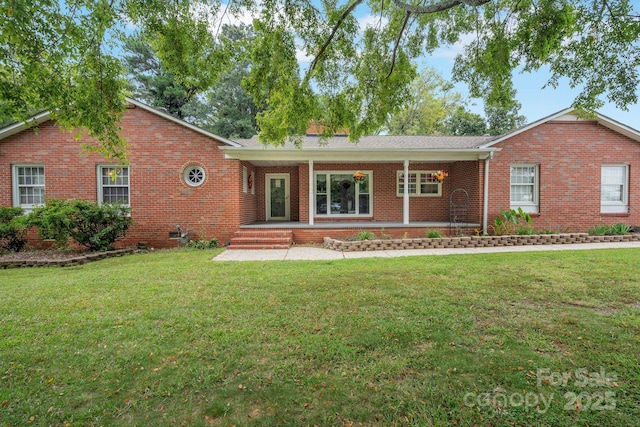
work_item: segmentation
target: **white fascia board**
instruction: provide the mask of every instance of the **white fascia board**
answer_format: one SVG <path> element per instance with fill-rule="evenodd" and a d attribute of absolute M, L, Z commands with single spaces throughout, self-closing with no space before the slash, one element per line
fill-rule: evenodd
<path fill-rule="evenodd" d="M 230 146 L 235 147 L 241 147 L 241 145 L 235 142 L 223 137 L 214 134 L 203 129 L 199 127 L 186 122 L 171 115 L 163 112 L 140 102 L 135 100 L 131 98 L 126 97 L 127 102 L 140 108 L 185 127 L 206 136 L 217 140 Z"/>
<path fill-rule="evenodd" d="M 618 133 L 628 137 L 636 141 L 640 142 L 640 131 L 608 117 L 598 113 L 596 114 L 598 121 L 598 123 Z"/>
<path fill-rule="evenodd" d="M 456 161 L 486 159 L 491 153 L 499 150 L 494 148 L 484 149 L 431 149 L 398 150 L 384 149 L 373 150 L 343 149 L 333 149 L 280 150 L 276 149 L 271 150 L 224 147 L 220 147 L 227 159 L 233 159 L 251 161 L 291 161 L 306 162 L 310 160 L 322 162 L 396 162 L 408 159 L 413 162 L 424 161 Z"/>
<path fill-rule="evenodd" d="M 35 115 L 23 122 L 15 123 L 4 128 L 0 130 L 0 140 L 1 140 L 18 133 L 34 125 L 40 124 L 50 119 L 50 111 L 45 111 Z"/>

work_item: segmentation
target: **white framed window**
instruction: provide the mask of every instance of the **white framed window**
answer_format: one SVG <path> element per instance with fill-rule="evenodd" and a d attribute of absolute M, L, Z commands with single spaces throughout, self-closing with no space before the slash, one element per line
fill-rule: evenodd
<path fill-rule="evenodd" d="M 353 174 L 357 171 L 322 171 L 314 173 L 316 194 L 315 199 L 315 213 L 319 216 L 372 216 L 372 171 L 363 171 L 365 178 L 361 181 L 354 181 Z"/>
<path fill-rule="evenodd" d="M 195 187 L 202 185 L 205 181 L 206 175 L 205 171 L 203 167 L 198 165 L 190 165 L 184 169 L 183 176 L 185 183 L 190 186 Z"/>
<path fill-rule="evenodd" d="M 397 171 L 396 176 L 397 197 L 403 197 L 405 182 L 408 186 L 408 192 L 410 197 L 440 197 L 442 194 L 442 183 L 437 181 L 432 175 L 437 171 L 409 171 L 408 177 L 405 181 L 404 171 Z"/>
<path fill-rule="evenodd" d="M 515 209 L 522 208 L 523 211 L 529 213 L 539 213 L 538 193 L 539 182 L 539 169 L 538 165 L 528 164 L 515 164 L 511 165 L 510 180 L 510 205 L 511 209 Z"/>
<path fill-rule="evenodd" d="M 248 191 L 248 171 L 246 166 L 243 166 L 242 169 L 242 189 L 243 193 L 247 193 Z"/>
<path fill-rule="evenodd" d="M 130 206 L 130 182 L 129 167 L 125 166 L 109 165 L 100 165 L 97 167 L 98 187 L 98 201 L 100 204 L 105 203 L 119 203 L 126 206 Z"/>
<path fill-rule="evenodd" d="M 23 208 L 25 212 L 29 212 L 34 208 L 45 204 L 45 170 L 43 165 L 13 165 L 13 196 L 14 206 Z"/>
<path fill-rule="evenodd" d="M 603 165 L 601 168 L 601 213 L 628 213 L 628 165 Z"/>

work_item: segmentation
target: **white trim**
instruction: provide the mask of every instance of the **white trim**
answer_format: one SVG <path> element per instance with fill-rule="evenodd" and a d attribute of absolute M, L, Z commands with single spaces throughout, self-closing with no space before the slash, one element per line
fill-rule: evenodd
<path fill-rule="evenodd" d="M 12 183 L 13 205 L 15 207 L 21 207 L 25 213 L 29 213 L 33 209 L 40 206 L 44 206 L 44 203 L 26 204 L 21 204 L 20 201 L 19 187 L 42 187 L 44 190 L 44 196 L 46 201 L 46 174 L 45 165 L 41 163 L 36 163 L 34 164 L 12 164 Z M 44 182 L 41 186 L 40 184 L 34 185 L 26 185 L 18 186 L 18 176 L 17 169 L 19 168 L 43 168 L 43 174 Z"/>
<path fill-rule="evenodd" d="M 355 214 L 331 214 L 331 208 L 330 179 L 331 175 L 353 175 L 357 170 L 322 170 L 320 171 L 315 171 L 313 179 L 314 191 L 315 196 L 313 201 L 315 217 L 322 218 L 360 218 L 373 217 L 373 195 L 374 191 L 373 186 L 373 170 L 360 170 L 368 176 L 369 189 L 369 193 L 362 193 L 369 195 L 369 213 L 363 214 L 359 213 Z M 316 209 L 317 189 L 317 175 L 327 175 L 327 182 L 326 180 L 327 190 L 326 194 L 327 200 L 327 213 L 323 214 L 318 214 Z M 358 212 L 359 210 L 359 183 L 357 183 L 354 203 Z"/>
<path fill-rule="evenodd" d="M 488 217 L 489 191 L 489 173 L 491 157 L 485 159 L 484 180 L 484 186 L 483 209 L 483 218 L 482 225 L 483 229 L 482 231 L 484 235 L 489 234 L 487 229 L 488 225 Z"/>
<path fill-rule="evenodd" d="M 223 137 L 214 134 L 196 126 L 179 119 L 169 114 L 156 109 L 131 98 L 125 97 L 126 102 L 168 120 L 206 136 L 212 138 L 229 146 L 234 147 L 242 147 L 242 145 Z M 23 122 L 16 123 L 8 126 L 0 130 L 0 140 L 20 132 L 34 124 L 39 124 L 51 119 L 51 111 L 44 111 L 33 116 Z"/>
<path fill-rule="evenodd" d="M 499 136 L 495 139 L 480 146 L 479 149 L 484 149 L 489 148 L 497 144 L 540 125 L 547 122 L 556 121 L 565 121 L 569 118 L 567 116 L 575 112 L 575 108 L 567 108 L 536 121 L 507 133 Z M 636 141 L 640 142 L 640 131 L 637 130 L 599 113 L 595 113 L 594 119 L 583 119 L 576 116 L 571 120 L 579 121 L 583 120 L 588 121 L 596 121 L 601 125 L 630 138 Z"/>
<path fill-rule="evenodd" d="M 309 190 L 308 210 L 309 218 L 309 225 L 314 225 L 315 213 L 315 191 L 314 168 L 314 164 L 313 160 L 309 160 L 309 175 L 308 173 L 309 186 L 308 190 Z"/>
<path fill-rule="evenodd" d="M 432 175 L 438 171 L 434 170 L 409 170 L 407 176 L 412 174 L 416 174 L 416 192 L 409 192 L 409 197 L 442 197 L 442 182 L 428 182 L 427 184 L 433 185 L 437 185 L 438 191 L 437 193 L 421 193 L 420 189 L 421 181 L 421 177 L 425 175 Z M 400 177 L 406 173 L 401 170 L 396 170 L 396 197 L 404 197 L 404 189 L 402 194 L 399 192 L 400 184 Z M 408 189 L 409 185 L 407 180 L 405 180 L 404 184 Z"/>
<path fill-rule="evenodd" d="M 276 147 L 262 148 L 240 148 L 224 146 L 219 147 L 225 154 L 225 158 L 230 159 L 249 161 L 257 165 L 261 162 L 268 164 L 290 164 L 305 163 L 311 160 L 318 162 L 345 163 L 364 162 L 375 162 L 394 163 L 401 162 L 408 158 L 413 162 L 423 161 L 428 162 L 446 162 L 470 160 L 483 160 L 493 152 L 500 150 L 495 148 L 482 149 L 385 149 L 365 150 L 354 145 L 354 148 L 345 149 L 338 149 L 329 147 L 308 149 L 284 149 Z"/>
<path fill-rule="evenodd" d="M 242 166 L 242 192 L 246 194 L 248 193 L 248 170 L 246 166 Z"/>
<path fill-rule="evenodd" d="M 408 225 L 410 220 L 409 211 L 410 207 L 409 200 L 409 187 L 405 181 L 405 183 L 403 194 L 403 224 Z M 408 177 L 409 173 L 409 160 L 405 159 L 403 164 L 405 177 Z M 396 182 L 397 185 L 397 179 Z"/>
<path fill-rule="evenodd" d="M 192 124 L 188 123 L 169 114 L 156 109 L 141 102 L 128 97 L 126 97 L 126 101 L 129 103 L 154 114 L 201 134 L 217 140 L 232 147 L 241 147 L 241 145 L 226 138 L 216 135 Z"/>
<path fill-rule="evenodd" d="M 629 164 L 601 164 L 600 187 L 601 200 L 600 202 L 601 206 L 600 213 L 629 213 Z M 602 193 L 603 177 L 602 172 L 604 167 L 617 168 L 623 168 L 624 172 L 624 177 L 622 196 L 622 201 L 602 201 Z"/>
<path fill-rule="evenodd" d="M 127 207 L 131 207 L 131 165 L 104 164 L 100 164 L 96 166 L 97 189 L 98 205 L 103 204 L 103 197 L 102 170 L 104 168 L 114 168 L 127 169 L 128 174 L 127 179 L 128 177 L 127 185 L 128 203 L 122 205 Z"/>
<path fill-rule="evenodd" d="M 266 210 L 265 215 L 266 221 L 290 221 L 290 173 L 267 173 L 265 176 L 265 208 Z M 271 209 L 271 195 L 270 180 L 273 179 L 284 179 L 285 191 L 285 217 L 271 217 L 270 213 Z"/>
<path fill-rule="evenodd" d="M 191 164 L 184 168 L 183 173 L 183 177 L 184 181 L 188 186 L 193 187 L 198 187 L 204 184 L 206 180 L 206 173 L 205 169 L 201 165 L 195 164 Z M 190 180 L 189 177 L 190 172 L 197 169 L 199 169 L 202 173 L 202 180 L 196 183 Z"/>
<path fill-rule="evenodd" d="M 527 213 L 539 213 L 539 164 L 523 163 L 512 163 L 509 167 L 509 192 L 510 208 L 515 209 L 522 208 L 523 211 Z M 533 168 L 534 170 L 533 195 L 532 193 L 533 200 L 529 202 L 523 201 L 512 201 L 512 185 L 529 185 L 525 184 L 512 183 L 512 174 L 513 168 Z"/>

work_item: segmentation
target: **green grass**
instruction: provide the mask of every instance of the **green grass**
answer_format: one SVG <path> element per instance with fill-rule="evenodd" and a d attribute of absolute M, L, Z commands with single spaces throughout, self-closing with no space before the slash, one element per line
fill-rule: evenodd
<path fill-rule="evenodd" d="M 42 268 L 0 271 L 0 425 L 256 425 L 420 426 L 443 425 L 638 425 L 640 414 L 640 250 L 613 250 L 299 262 L 211 263 L 215 251 L 167 251 L 117 258 L 70 268 Z M 612 380 L 579 387 L 585 372 L 598 374 L 603 370 Z M 518 397 L 550 401 L 548 407 L 525 407 Z M 554 385 L 554 373 L 567 376 L 567 385 Z M 582 403 L 581 410 L 569 410 L 575 400 Z M 606 401 L 599 405 L 593 403 L 606 393 Z"/>

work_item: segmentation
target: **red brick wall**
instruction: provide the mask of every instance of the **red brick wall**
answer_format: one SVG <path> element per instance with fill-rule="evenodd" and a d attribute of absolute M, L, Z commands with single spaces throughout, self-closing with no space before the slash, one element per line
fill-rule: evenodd
<path fill-rule="evenodd" d="M 171 247 L 176 245 L 175 240 L 169 240 L 168 233 L 176 230 L 177 223 L 185 230 L 192 230 L 195 238 L 217 238 L 222 242 L 229 239 L 241 221 L 250 221 L 255 215 L 250 196 L 243 196 L 241 210 L 241 164 L 237 161 L 225 160 L 217 142 L 203 135 L 139 108 L 127 110 L 122 122 L 123 134 L 129 141 L 130 183 L 130 200 L 134 225 L 122 245 L 134 244 L 139 241 L 147 241 L 153 247 Z M 12 206 L 11 164 L 36 163 L 45 165 L 46 198 L 79 198 L 97 201 L 97 186 L 96 167 L 100 164 L 113 164 L 96 154 L 81 154 L 81 141 L 75 141 L 71 133 L 61 132 L 51 121 L 40 125 L 37 133 L 32 130 L 25 131 L 0 141 L 0 205 Z M 205 167 L 207 181 L 199 187 L 191 187 L 184 183 L 182 175 L 185 166 L 194 163 Z"/>
<path fill-rule="evenodd" d="M 539 214 L 534 217 L 534 228 L 573 231 L 584 231 L 598 224 L 626 223 L 632 225 L 640 225 L 640 173 L 640 144 L 595 122 L 583 121 L 579 122 L 555 122 L 543 124 L 495 145 L 503 150 L 496 153 L 490 165 L 489 204 L 489 225 L 500 213 L 500 209 L 508 209 L 510 205 L 510 165 L 514 163 L 529 163 L 539 165 Z M 629 214 L 600 214 L 600 184 L 601 168 L 602 164 L 629 164 Z"/>

